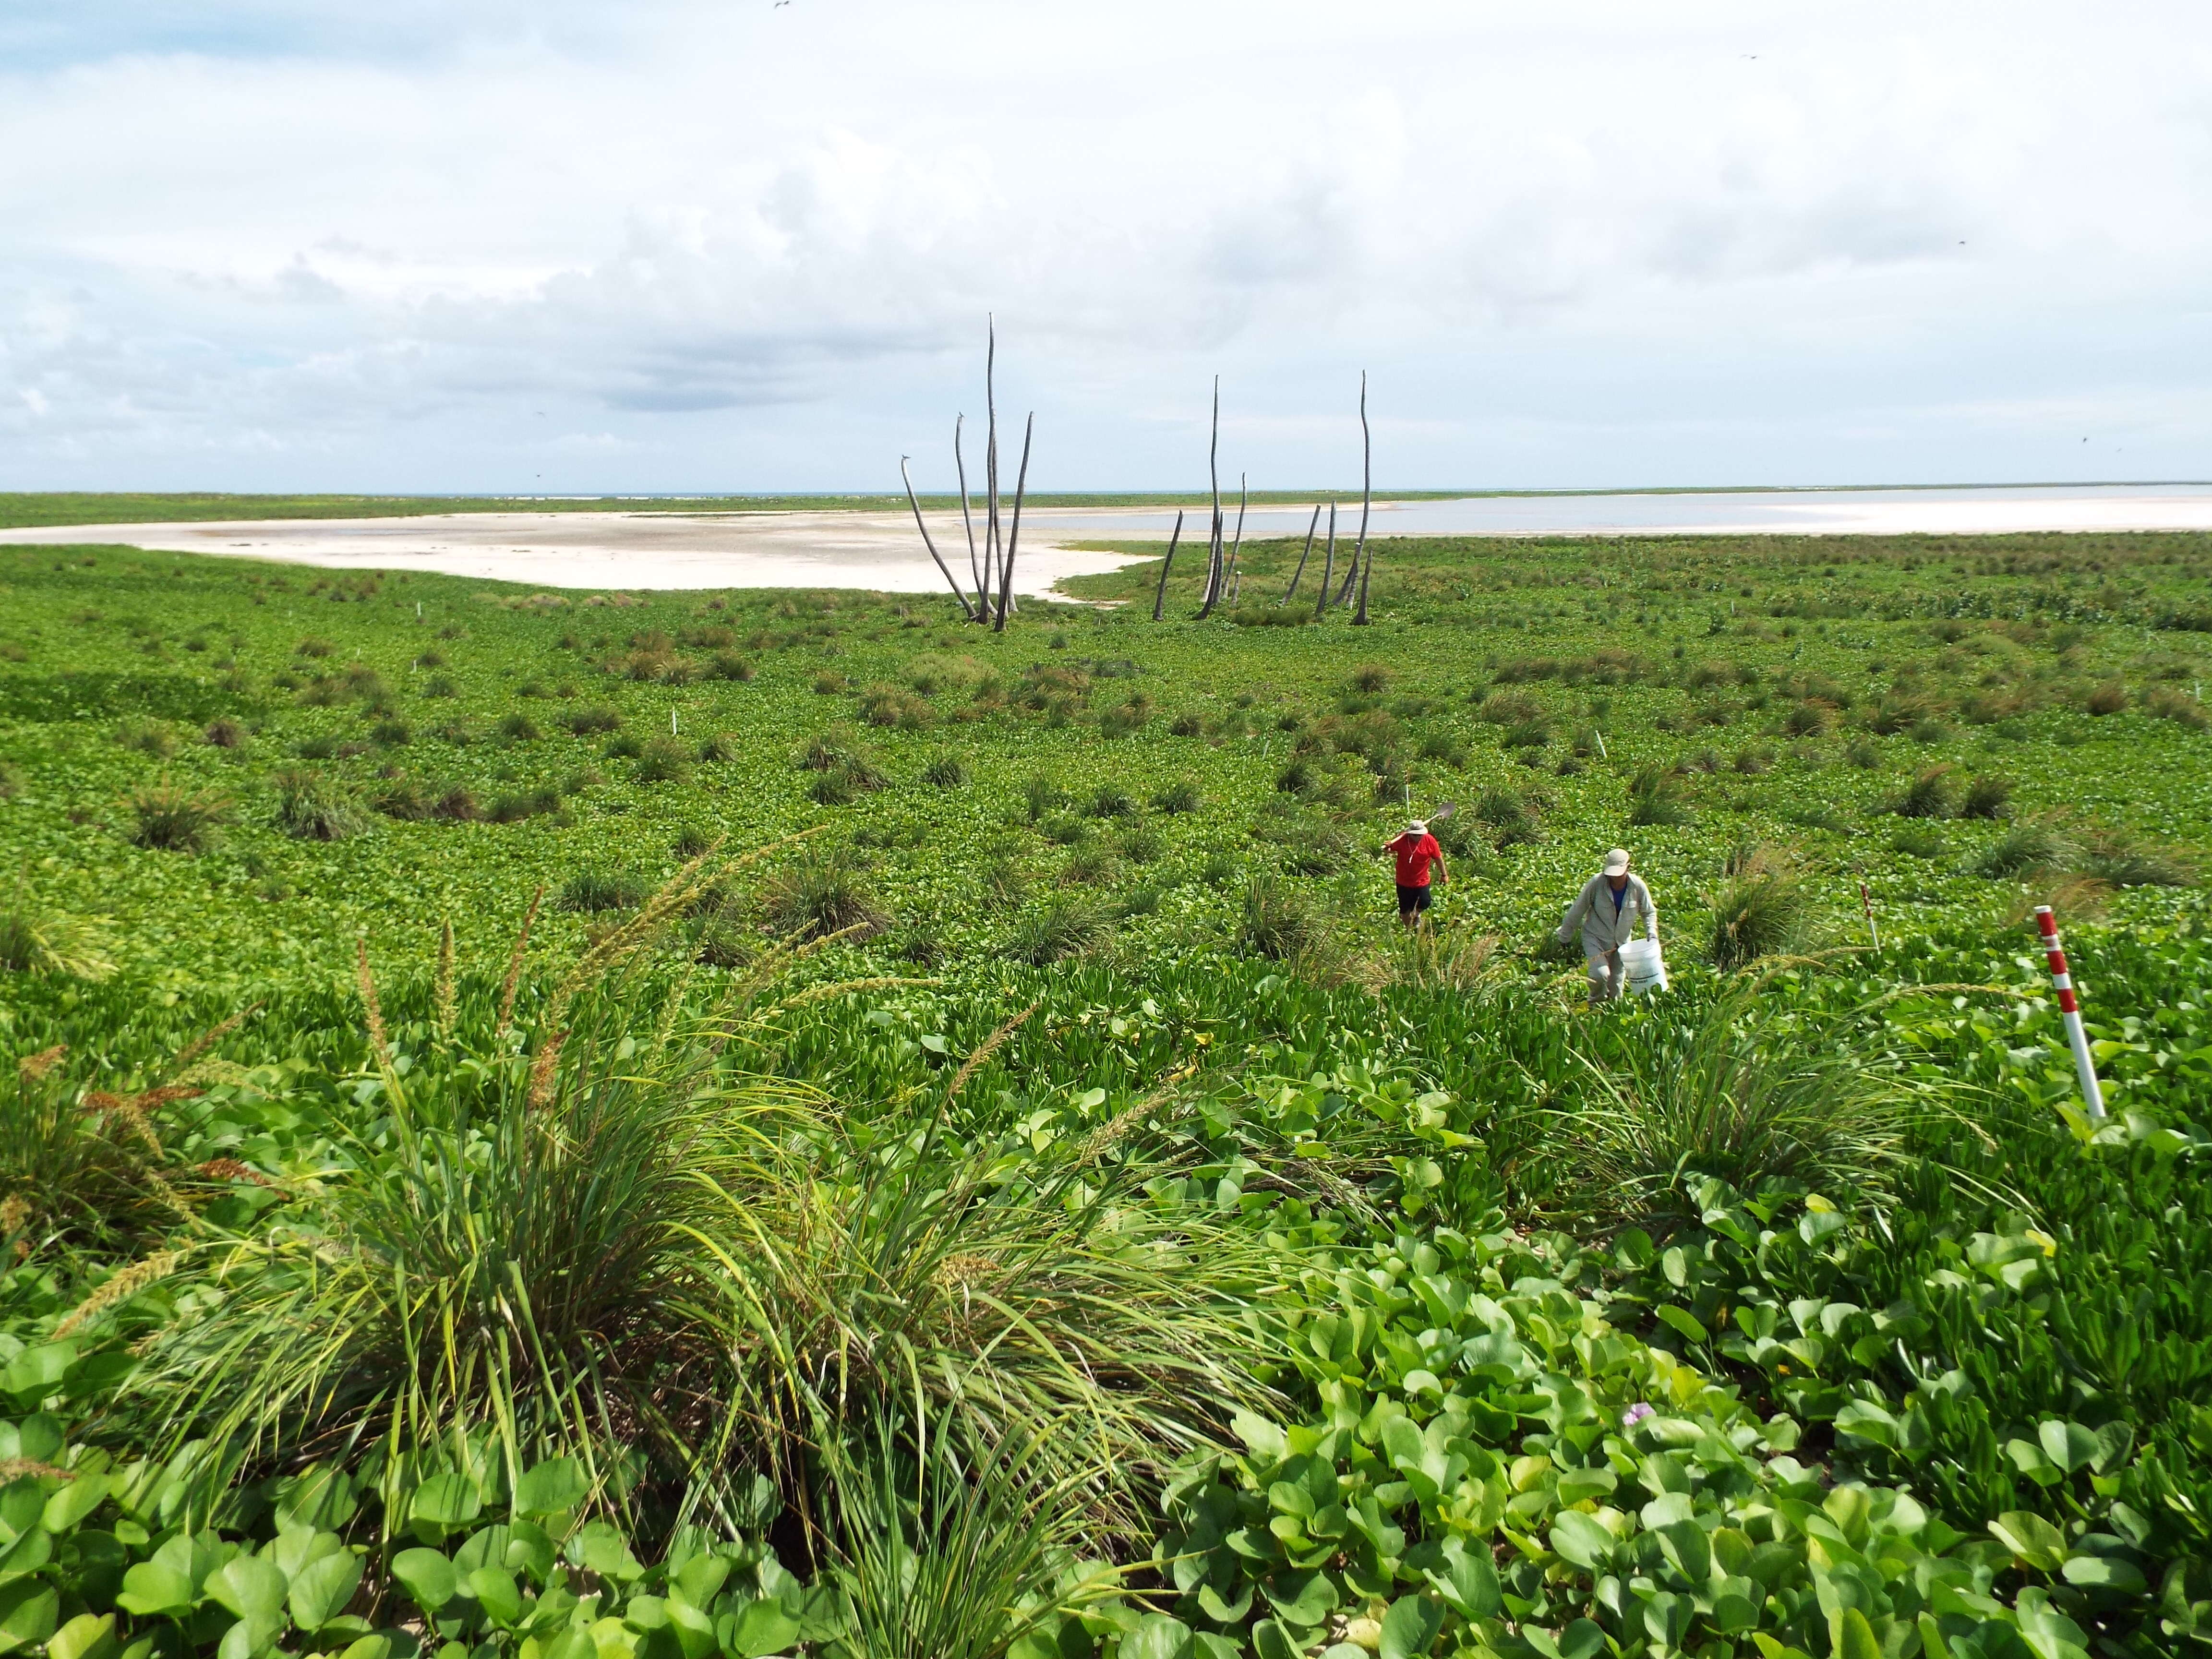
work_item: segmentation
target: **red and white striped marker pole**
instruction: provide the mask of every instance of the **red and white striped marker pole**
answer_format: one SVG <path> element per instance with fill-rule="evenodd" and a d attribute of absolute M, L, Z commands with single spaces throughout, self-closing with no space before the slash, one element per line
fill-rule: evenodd
<path fill-rule="evenodd" d="M 2046 951 L 2051 979 L 2057 994 L 2082 1093 L 2091 1120 L 2103 1120 L 2107 1116 L 2094 1063 L 2054 915 L 2050 906 L 2037 906 L 2033 914 Z"/>

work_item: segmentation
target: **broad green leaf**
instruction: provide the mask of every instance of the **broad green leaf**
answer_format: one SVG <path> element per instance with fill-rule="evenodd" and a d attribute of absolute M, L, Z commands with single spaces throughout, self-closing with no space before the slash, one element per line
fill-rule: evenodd
<path fill-rule="evenodd" d="M 1382 1620 L 1378 1659 L 1416 1659 L 1427 1654 L 1442 1628 L 1445 1611 L 1441 1604 L 1419 1595 L 1409 1595 L 1395 1601 Z"/>
<path fill-rule="evenodd" d="M 520 1619 L 522 1608 L 521 1594 L 513 1577 L 503 1567 L 485 1566 L 471 1571 L 465 1580 L 466 1588 L 494 1622 L 504 1627 L 512 1627 Z"/>
<path fill-rule="evenodd" d="M 1486 1549 L 1465 1547 L 1455 1538 L 1446 1549 L 1444 1570 L 1427 1573 L 1428 1579 L 1455 1612 L 1472 1621 L 1497 1616 L 1502 1606 L 1500 1587 L 1495 1566 Z"/>
<path fill-rule="evenodd" d="M 1169 1615 L 1152 1613 L 1142 1618 L 1133 1631 L 1123 1638 L 1121 1647 L 1121 1659 L 1190 1659 L 1194 1644 L 1189 1626 Z"/>
<path fill-rule="evenodd" d="M 136 1617 L 179 1617 L 191 1611 L 196 1600 L 190 1576 L 159 1559 L 134 1565 L 125 1572 L 116 1604 Z"/>
<path fill-rule="evenodd" d="M 57 1534 L 71 1531 L 89 1516 L 106 1497 L 112 1485 L 111 1477 L 104 1474 L 81 1474 L 47 1498 L 40 1520 L 44 1531 Z"/>
<path fill-rule="evenodd" d="M 1884 1659 L 1883 1649 L 1865 1614 L 1856 1607 L 1843 1608 L 1834 1627 L 1834 1659 Z"/>
<path fill-rule="evenodd" d="M 2069 1583 L 2084 1588 L 2101 1588 L 2128 1594 L 2143 1594 L 2148 1588 L 2145 1575 L 2133 1565 L 2120 1558 L 2075 1553 L 2063 1562 L 2063 1575 Z"/>
<path fill-rule="evenodd" d="M 1693 1519 L 1674 1522 L 1658 1529 L 1656 1534 L 1666 1559 L 1694 1589 L 1702 1589 L 1711 1575 L 1711 1553 L 1709 1540 L 1702 1527 Z"/>
<path fill-rule="evenodd" d="M 114 1633 L 115 1616 L 112 1613 L 96 1616 L 88 1613 L 71 1619 L 50 1638 L 46 1645 L 46 1659 L 114 1659 L 120 1650 Z"/>
<path fill-rule="evenodd" d="M 55 1631 L 59 1611 L 58 1592 L 53 1585 L 36 1579 L 27 1578 L 0 1588 L 0 1654 L 46 1641 Z"/>
<path fill-rule="evenodd" d="M 574 1564 L 617 1582 L 628 1583 L 641 1576 L 644 1570 L 629 1549 L 627 1540 L 617 1528 L 605 1521 L 590 1522 L 568 1542 L 567 1552 L 569 1559 Z"/>
<path fill-rule="evenodd" d="M 590 1482 L 580 1461 L 572 1457 L 561 1457 L 539 1463 L 525 1473 L 517 1484 L 513 1508 L 517 1514 L 534 1517 L 550 1516 L 577 1508 L 589 1494 Z"/>
<path fill-rule="evenodd" d="M 459 1590 L 459 1576 L 451 1560 L 436 1550 L 417 1547 L 401 1552 L 392 1559 L 391 1571 L 424 1613 L 434 1615 L 452 1601 Z"/>
<path fill-rule="evenodd" d="M 1282 1575 L 1262 1584 L 1262 1591 L 1279 1618 L 1300 1626 L 1317 1626 L 1339 1603 L 1337 1591 L 1328 1573 L 1314 1571 Z"/>
<path fill-rule="evenodd" d="M 674 1638 L 684 1659 L 705 1659 L 715 1650 L 717 1641 L 714 1621 L 709 1614 L 684 1601 L 672 1599 L 665 1603 L 665 1630 Z"/>
<path fill-rule="evenodd" d="M 306 1562 L 294 1576 L 289 1589 L 289 1605 L 294 1622 L 303 1631 L 317 1631 L 344 1610 L 364 1572 L 362 1558 L 343 1548 L 321 1554 Z"/>
<path fill-rule="evenodd" d="M 1709 1340 L 1710 1334 L 1702 1323 L 1692 1315 L 1674 1304 L 1660 1304 L 1652 1310 L 1656 1316 L 1675 1332 L 1691 1341 L 1703 1343 Z"/>
<path fill-rule="evenodd" d="M 205 1584 L 205 1594 L 242 1620 L 266 1620 L 276 1616 L 283 1607 L 289 1587 L 284 1575 L 273 1561 L 258 1556 L 240 1554 L 210 1574 Z"/>
<path fill-rule="evenodd" d="M 733 1624 L 723 1638 L 724 1646 L 737 1659 L 756 1659 L 783 1650 L 799 1639 L 801 1626 L 775 1597 L 749 1602 L 735 1617 Z"/>
<path fill-rule="evenodd" d="M 2065 1421 L 2046 1420 L 2038 1427 L 2038 1442 L 2050 1461 L 2069 1474 L 2090 1465 L 2098 1456 L 2100 1448 L 2095 1433 L 2080 1425 Z"/>
<path fill-rule="evenodd" d="M 1989 1530 L 2021 1561 L 2040 1571 L 2057 1572 L 2068 1554 L 2064 1537 L 2052 1523 L 2030 1512 L 2011 1510 L 1989 1523 Z"/>
<path fill-rule="evenodd" d="M 1610 1562 L 1616 1541 L 1612 1534 L 1593 1517 L 1580 1511 L 1568 1510 L 1554 1517 L 1549 1537 L 1550 1547 L 1560 1558 L 1578 1567 L 1595 1572 L 1601 1570 Z"/>
<path fill-rule="evenodd" d="M 390 1659 L 392 1645 L 390 1637 L 380 1632 L 374 1632 L 358 1638 L 339 1654 L 339 1659 Z"/>
<path fill-rule="evenodd" d="M 54 1535 L 33 1523 L 10 1545 L 0 1551 L 0 1583 L 35 1572 L 47 1565 L 52 1556 Z"/>
<path fill-rule="evenodd" d="M 715 1554 L 699 1554 L 689 1560 L 670 1579 L 671 1594 L 699 1608 L 709 1607 L 735 1565 L 730 1557 Z"/>
<path fill-rule="evenodd" d="M 442 1538 L 471 1523 L 483 1511 L 482 1494 L 475 1480 L 451 1470 L 431 1478 L 416 1489 L 410 1503 L 409 1517 L 420 1534 Z"/>
<path fill-rule="evenodd" d="M 1266 1620 L 1255 1624 L 1252 1632 L 1254 1648 L 1260 1659 L 1304 1659 L 1304 1646 L 1274 1620 Z"/>

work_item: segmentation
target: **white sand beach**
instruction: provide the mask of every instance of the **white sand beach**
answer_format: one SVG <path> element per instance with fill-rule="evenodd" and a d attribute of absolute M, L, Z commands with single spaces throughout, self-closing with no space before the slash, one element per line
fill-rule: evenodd
<path fill-rule="evenodd" d="M 944 580 L 927 555 L 908 512 L 873 511 L 677 514 L 640 511 L 460 514 L 398 518 L 90 526 L 0 530 L 0 544 L 110 544 L 252 557 L 328 568 L 416 569 L 563 589 L 842 588 L 899 592 L 943 591 Z M 1370 535 L 1933 534 L 2212 530 L 2212 485 L 2002 487 L 1914 490 L 1817 490 L 1479 497 L 1375 504 Z M 1175 518 L 1174 508 L 1036 508 L 1025 514 L 1014 585 L 1022 596 L 1045 596 L 1068 576 L 1110 571 L 1133 556 L 1079 550 L 1068 544 L 1099 540 L 1165 541 Z M 1304 534 L 1311 508 L 1266 507 L 1246 516 L 1245 538 Z M 957 513 L 927 515 L 939 550 L 964 582 L 968 570 L 966 538 Z M 1358 501 L 1340 502 L 1339 539 L 1357 533 Z M 1204 544 L 1203 513 L 1187 517 L 1185 548 Z"/>

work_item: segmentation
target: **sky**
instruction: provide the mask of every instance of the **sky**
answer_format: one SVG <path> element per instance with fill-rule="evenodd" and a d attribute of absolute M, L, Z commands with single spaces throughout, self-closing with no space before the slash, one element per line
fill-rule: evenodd
<path fill-rule="evenodd" d="M 956 415 L 979 465 L 986 319 L 995 316 L 1006 467 L 1034 411 L 1033 489 L 1193 489 L 1206 480 L 1208 398 L 1220 376 L 1222 471 L 1260 488 L 1358 488 L 1364 372 L 1378 487 L 1563 488 L 2212 478 L 2212 11 L 2196 0 L 2048 4 L 2045 0 L 1591 0 L 1567 8 L 1462 0 L 10 0 L 0 11 L 0 489 L 601 492 L 896 490 L 902 453 L 922 489 L 950 486 Z"/>

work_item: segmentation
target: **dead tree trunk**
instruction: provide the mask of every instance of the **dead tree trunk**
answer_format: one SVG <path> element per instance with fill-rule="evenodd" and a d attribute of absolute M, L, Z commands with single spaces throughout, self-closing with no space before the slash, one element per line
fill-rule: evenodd
<path fill-rule="evenodd" d="M 1156 592 L 1155 604 L 1152 618 L 1156 623 L 1163 619 L 1164 592 L 1183 522 L 1184 514 L 1179 509 L 1164 562 Z"/>
<path fill-rule="evenodd" d="M 1360 550 L 1365 548 L 1371 499 L 1371 439 L 1366 408 L 1366 374 L 1363 370 L 1359 403 L 1359 411 L 1363 434 L 1363 511 L 1358 543 Z M 1361 572 L 1357 612 L 1353 620 L 1354 626 L 1369 626 L 1368 599 L 1373 556 L 1370 552 L 1363 563 L 1357 550 L 1354 562 L 1360 564 Z"/>
<path fill-rule="evenodd" d="M 999 606 L 994 631 L 1002 632 L 1012 606 L 1013 574 L 1022 506 L 1025 495 L 1026 472 L 1030 457 L 1034 417 L 1033 410 L 1028 417 L 1014 501 L 1012 525 L 1004 561 Z"/>
<path fill-rule="evenodd" d="M 1227 563 L 1228 580 L 1230 584 L 1227 602 L 1232 606 L 1237 604 L 1241 589 L 1241 538 L 1249 495 L 1245 474 L 1240 473 L 1240 491 L 1239 511 L 1236 525 L 1234 543 Z"/>
<path fill-rule="evenodd" d="M 974 611 L 947 565 L 936 549 L 924 520 L 908 469 L 908 457 L 901 456 L 902 476 L 918 528 L 931 556 L 961 603 L 968 620 L 974 620 Z"/>
<path fill-rule="evenodd" d="M 1330 591 L 1333 571 L 1337 509 L 1336 504 L 1333 500 L 1329 504 L 1324 571 L 1318 586 L 1315 611 L 1317 621 L 1324 615 L 1330 601 Z"/>
<path fill-rule="evenodd" d="M 965 477 L 963 441 L 963 415 L 956 417 L 955 454 L 963 521 L 970 561 L 971 581 L 979 605 L 988 605 L 988 594 L 981 574 L 967 482 Z M 971 620 L 975 616 L 975 607 L 970 607 Z"/>
<path fill-rule="evenodd" d="M 1278 606 L 1286 605 L 1295 594 L 1307 562 L 1318 526 L 1322 510 L 1321 504 L 1316 504 L 1298 563 L 1291 583 Z"/>
<path fill-rule="evenodd" d="M 987 600 L 982 622 L 992 622 L 991 602 L 1000 586 L 1000 532 L 998 448 L 996 431 L 994 386 L 995 329 L 994 318 L 987 325 L 987 444 L 986 464 L 987 514 L 984 566 Z"/>
<path fill-rule="evenodd" d="M 1214 378 L 1211 435 L 1209 449 L 1209 468 L 1212 501 L 1206 577 L 1199 617 L 1201 621 L 1211 615 L 1220 592 L 1222 549 L 1222 515 L 1218 466 L 1219 376 Z"/>

